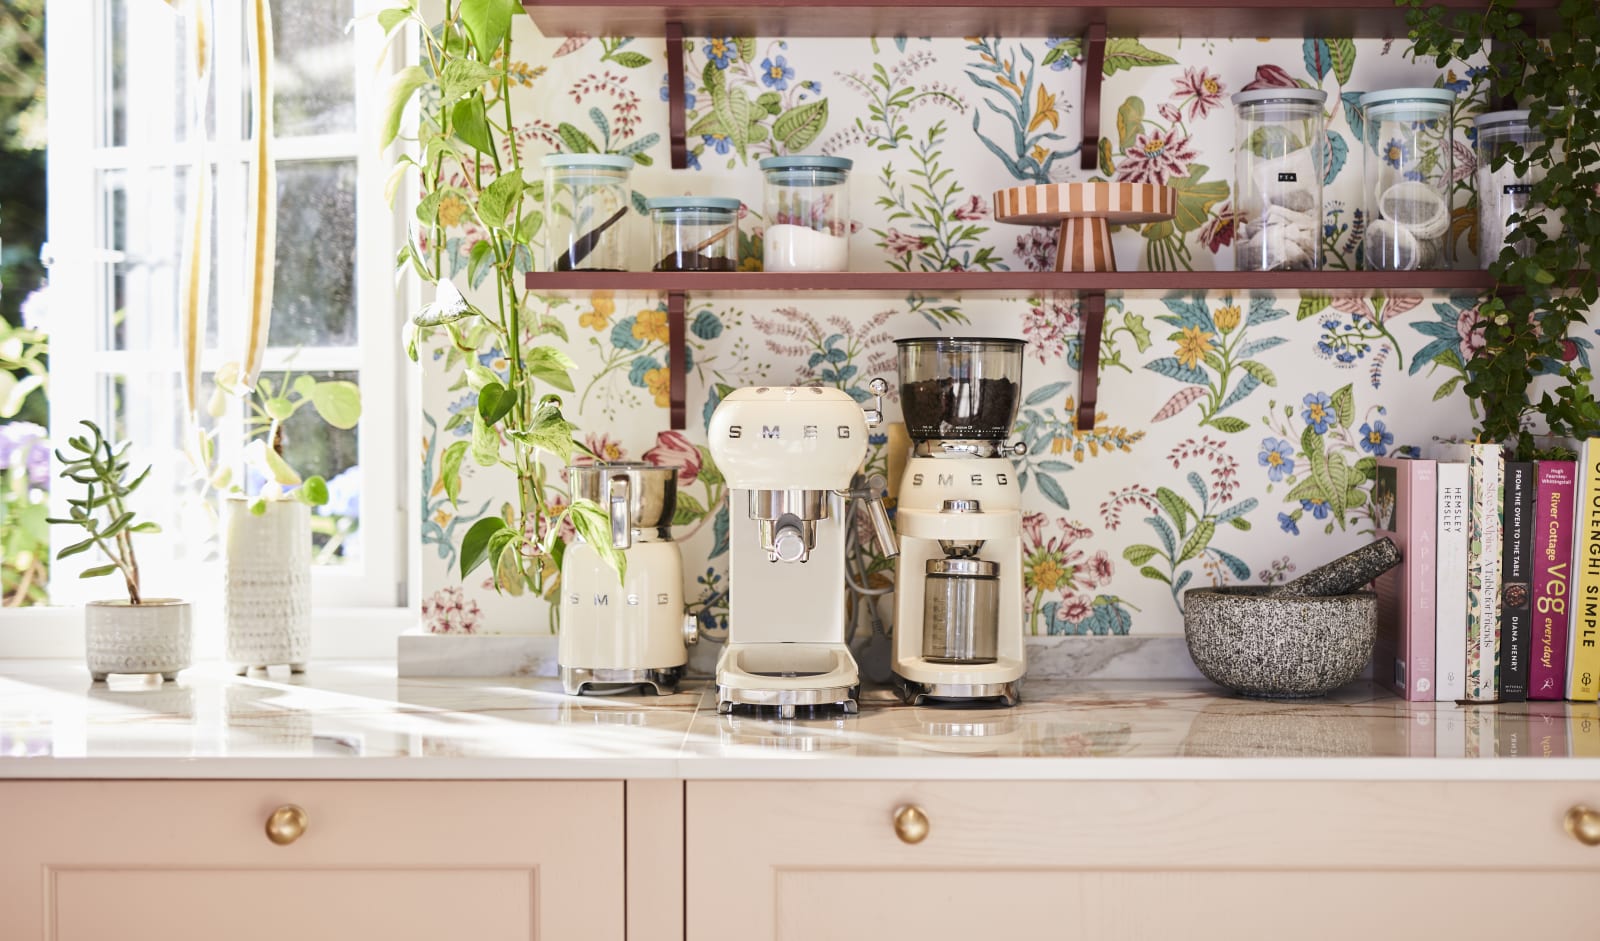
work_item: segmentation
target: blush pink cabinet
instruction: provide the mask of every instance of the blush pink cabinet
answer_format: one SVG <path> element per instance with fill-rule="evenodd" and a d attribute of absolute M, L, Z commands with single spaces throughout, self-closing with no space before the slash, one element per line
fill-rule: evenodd
<path fill-rule="evenodd" d="M 1567 834 L 1563 818 L 1574 804 L 1600 805 L 1600 783 L 1250 782 L 905 783 L 883 782 L 690 782 L 686 786 L 687 936 L 695 941 L 794 941 L 913 938 L 919 941 L 971 941 L 976 938 L 1122 939 L 1353 938 L 1593 937 L 1600 851 Z"/>
<path fill-rule="evenodd" d="M 44 781 L 0 783 L 0 937 L 8 941 L 358 941 L 624 939 L 625 785 L 620 781 L 524 782 L 327 782 Z M 290 805 L 277 817 L 276 843 L 267 835 L 268 818 Z"/>

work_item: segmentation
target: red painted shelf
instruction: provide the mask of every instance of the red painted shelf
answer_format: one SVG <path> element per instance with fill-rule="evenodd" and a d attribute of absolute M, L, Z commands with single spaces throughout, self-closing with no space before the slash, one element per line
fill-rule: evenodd
<path fill-rule="evenodd" d="M 1111 36 L 1282 37 L 1323 36 L 1381 38 L 1405 37 L 1405 11 L 1392 0 L 1348 0 L 1342 3 L 1300 4 L 1282 0 L 1121 0 L 1113 3 L 1070 0 L 1006 0 L 988 5 L 980 0 L 875 0 L 866 3 L 841 0 L 749 0 L 743 3 L 663 3 L 650 0 L 590 0 L 581 3 L 523 0 L 523 6 L 545 36 L 584 35 L 662 37 L 669 22 L 681 24 L 686 36 L 948 36 L 994 35 L 1042 37 L 1080 35 L 1091 23 L 1103 23 Z M 1557 0 L 1523 0 L 1518 9 L 1534 13 L 1534 22 L 1555 8 Z M 1484 10 L 1483 0 L 1434 0 L 1448 9 Z"/>
<path fill-rule="evenodd" d="M 1487 272 L 1476 270 L 1386 272 L 1382 271 L 1252 272 L 1221 271 L 1076 273 L 1062 272 L 840 272 L 836 273 L 698 272 L 672 273 L 642 272 L 537 272 L 526 275 L 528 289 L 549 296 L 583 296 L 595 291 L 610 291 L 623 295 L 660 295 L 674 292 L 736 296 L 823 293 L 846 296 L 900 298 L 908 296 L 983 298 L 1086 293 L 1165 293 L 1181 291 L 1271 291 L 1398 290 L 1484 293 L 1496 284 Z"/>

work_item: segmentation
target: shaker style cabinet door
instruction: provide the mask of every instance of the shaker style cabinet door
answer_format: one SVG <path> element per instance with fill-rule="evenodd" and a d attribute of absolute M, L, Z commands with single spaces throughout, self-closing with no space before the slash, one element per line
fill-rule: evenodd
<path fill-rule="evenodd" d="M 1600 817 L 1577 814 L 1570 834 L 1564 820 L 1574 805 L 1600 806 L 1600 783 L 1259 782 L 905 783 L 881 782 L 690 782 L 686 802 L 687 936 L 698 941 L 880 941 L 885 938 L 950 941 L 994 938 L 1093 939 L 1390 938 L 1594 937 L 1594 889 L 1600 878 L 1600 838 Z"/>
<path fill-rule="evenodd" d="M 5 941 L 285 941 L 383 941 L 624 939 L 623 783 L 619 782 L 121 782 L 16 782 L 0 784 L 0 932 Z"/>

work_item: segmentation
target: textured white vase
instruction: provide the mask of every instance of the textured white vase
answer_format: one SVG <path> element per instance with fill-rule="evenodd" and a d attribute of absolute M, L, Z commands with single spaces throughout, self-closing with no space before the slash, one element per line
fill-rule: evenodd
<path fill-rule="evenodd" d="M 133 605 L 125 600 L 93 601 L 85 605 L 86 660 L 92 679 L 97 682 L 105 680 L 108 674 L 160 674 L 166 680 L 175 680 L 177 672 L 190 666 L 192 657 L 191 609 L 188 602 L 174 599 L 145 599 L 140 605 Z"/>
<path fill-rule="evenodd" d="M 309 657 L 311 600 L 311 549 L 310 506 L 296 501 L 267 501 L 264 514 L 252 514 L 248 501 L 232 499 L 226 507 L 226 570 L 225 587 L 226 658 L 237 674 L 252 668 L 286 663 L 295 672 L 302 672 Z"/>

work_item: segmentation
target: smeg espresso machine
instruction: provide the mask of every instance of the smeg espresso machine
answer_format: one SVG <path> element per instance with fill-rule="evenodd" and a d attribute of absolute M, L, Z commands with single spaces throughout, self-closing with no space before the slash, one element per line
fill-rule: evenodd
<path fill-rule="evenodd" d="M 1011 339 L 933 337 L 897 340 L 901 403 L 912 451 L 900 481 L 895 524 L 900 541 L 896 572 L 894 680 L 904 701 L 995 700 L 1014 706 L 1025 669 L 1020 492 L 1010 455 L 1022 453 L 1023 444 L 1006 445 L 1020 403 L 1023 341 Z"/>
<path fill-rule="evenodd" d="M 720 402 L 709 423 L 709 449 L 729 488 L 729 634 L 716 671 L 719 713 L 729 714 L 736 705 L 776 708 L 783 718 L 794 718 L 799 707 L 840 707 L 847 713 L 857 713 L 858 667 L 846 643 L 846 555 L 849 550 L 844 501 L 868 450 L 867 427 L 881 422 L 881 397 L 889 386 L 879 378 L 871 383 L 880 407 L 866 410 L 844 391 L 821 387 L 756 387 L 735 389 Z M 880 501 L 867 505 L 881 553 L 895 553 L 894 535 Z"/>

